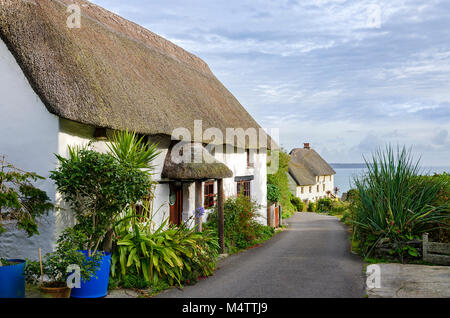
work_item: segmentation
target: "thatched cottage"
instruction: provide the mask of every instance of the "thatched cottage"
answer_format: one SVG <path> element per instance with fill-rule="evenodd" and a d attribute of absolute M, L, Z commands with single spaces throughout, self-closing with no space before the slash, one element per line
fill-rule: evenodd
<path fill-rule="evenodd" d="M 67 6 L 74 3 L 69 0 L 0 0 L 0 154 L 6 155 L 8 161 L 21 168 L 47 177 L 56 164 L 55 154 L 67 155 L 67 147 L 85 144 L 91 140 L 99 151 L 106 151 L 106 142 L 113 132 L 127 129 L 148 137 L 150 141 L 158 143 L 161 154 L 156 161 L 155 178 L 158 182 L 154 206 L 160 208 L 160 218 L 170 216 L 172 224 L 182 222 L 192 217 L 197 204 L 212 208 L 219 184 L 225 197 L 233 196 L 242 191 L 261 205 L 261 223 L 266 210 L 266 153 L 262 142 L 252 148 L 249 141 L 226 152 L 218 148 L 213 152 L 205 149 L 205 142 L 194 138 L 194 122 L 201 120 L 202 131 L 215 127 L 225 134 L 226 128 L 260 129 L 259 125 L 213 74 L 206 63 L 199 58 L 144 28 L 84 0 L 77 1 L 81 8 L 81 28 L 69 28 Z M 51 251 L 56 235 L 72 221 L 65 212 L 53 212 L 40 226 L 41 235 L 28 239 L 21 233 L 9 232 L 0 239 L 0 250 L 4 257 L 35 257 L 39 247 L 46 252 Z M 192 150 L 212 158 L 196 165 L 170 162 L 170 153 L 179 141 L 171 135 L 180 126 L 192 134 Z M 53 182 L 48 179 L 39 184 L 55 202 L 60 202 Z"/>
<path fill-rule="evenodd" d="M 289 165 L 288 177 L 290 186 L 291 193 L 305 202 L 314 202 L 321 198 L 328 197 L 333 194 L 334 188 L 334 176 L 336 173 L 333 169 L 315 150 L 311 148 L 309 143 L 305 143 L 303 148 L 299 148 L 293 149 L 290 153 L 291 159 Z"/>

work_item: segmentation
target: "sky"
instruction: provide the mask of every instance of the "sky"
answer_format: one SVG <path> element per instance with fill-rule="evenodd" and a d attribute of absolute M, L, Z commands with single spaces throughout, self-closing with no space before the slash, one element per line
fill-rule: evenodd
<path fill-rule="evenodd" d="M 139 24 L 171 41 L 204 60 L 219 80 L 225 85 L 263 128 L 280 128 L 280 144 L 288 151 L 309 142 L 328 162 L 355 163 L 363 162 L 363 156 L 369 158 L 376 149 L 389 143 L 411 147 L 416 159 L 420 157 L 423 165 L 434 166 L 450 166 L 450 1 L 446 0 L 263 0 L 229 0 L 225 1 L 199 0 L 90 0 L 101 6 Z"/>

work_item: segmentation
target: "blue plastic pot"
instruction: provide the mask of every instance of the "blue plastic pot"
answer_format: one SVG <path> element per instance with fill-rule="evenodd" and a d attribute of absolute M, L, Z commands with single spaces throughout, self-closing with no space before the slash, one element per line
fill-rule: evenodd
<path fill-rule="evenodd" d="M 108 291 L 109 277 L 110 273 L 111 261 L 111 254 L 106 252 L 99 252 L 104 255 L 100 263 L 100 267 L 96 274 L 97 277 L 93 276 L 88 282 L 81 281 L 81 288 L 73 288 L 71 294 L 71 298 L 101 298 L 106 296 Z M 81 251 L 86 257 L 86 259 L 89 259 L 88 252 L 86 251 Z"/>
<path fill-rule="evenodd" d="M 25 260 L 15 259 L 10 259 L 9 262 L 18 263 L 14 265 L 2 266 L 0 268 L 0 298 L 25 298 L 25 282 L 24 269 L 26 264 Z"/>

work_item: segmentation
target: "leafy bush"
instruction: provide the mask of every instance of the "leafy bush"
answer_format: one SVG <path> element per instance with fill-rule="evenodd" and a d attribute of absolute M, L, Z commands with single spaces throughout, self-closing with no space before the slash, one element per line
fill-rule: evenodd
<path fill-rule="evenodd" d="M 283 214 L 290 216 L 293 212 L 296 212 L 294 207 L 290 201 L 291 195 L 288 177 L 288 173 L 290 157 L 285 151 L 281 150 L 279 152 L 279 168 L 275 174 L 267 174 L 267 183 L 275 186 L 280 189 L 280 198 L 277 202 L 281 204 L 283 210 Z"/>
<path fill-rule="evenodd" d="M 394 251 L 402 260 L 405 252 L 412 252 L 404 248 L 404 241 L 420 238 L 422 233 L 434 230 L 437 226 L 446 227 L 449 219 L 448 210 L 448 201 L 440 205 L 436 203 L 440 192 L 448 186 L 448 181 L 439 179 L 432 182 L 425 178 L 419 176 L 419 161 L 413 161 L 411 153 L 404 148 L 395 150 L 389 145 L 384 152 L 379 150 L 373 156 L 371 165 L 366 162 L 368 171 L 366 175 L 354 178 L 355 184 L 359 193 L 359 198 L 355 206 L 355 230 L 356 237 L 360 242 L 361 251 L 364 256 L 369 256 L 380 241 L 387 241 L 396 247 Z"/>
<path fill-rule="evenodd" d="M 194 229 L 190 229 L 183 223 L 180 227 L 168 226 L 168 218 L 154 231 L 151 227 L 153 216 L 151 212 L 143 216 L 137 216 L 134 208 L 130 207 L 122 216 L 122 219 L 115 228 L 116 239 L 114 243 L 111 272 L 113 278 L 118 278 L 122 285 L 129 285 L 134 282 L 141 287 L 144 282 L 156 287 L 163 282 L 172 285 L 177 284 L 181 286 L 183 282 L 196 279 L 200 276 L 208 276 L 212 274 L 215 268 L 215 264 L 219 249 L 216 237 L 209 233 L 197 233 Z M 149 211 L 149 204 L 145 204 L 143 208 Z"/>
<path fill-rule="evenodd" d="M 320 198 L 316 203 L 316 211 L 326 213 L 331 212 L 333 200 L 330 198 Z"/>
<path fill-rule="evenodd" d="M 238 195 L 237 197 L 228 198 L 224 204 L 224 230 L 225 244 L 228 248 L 229 252 L 233 253 L 251 246 L 257 244 L 261 239 L 266 238 L 268 231 L 273 231 L 262 225 L 257 222 L 257 213 L 259 206 L 248 198 L 242 195 Z M 211 213 L 205 226 L 206 227 L 217 233 L 217 207 L 214 213 Z"/>
<path fill-rule="evenodd" d="M 194 231 L 190 231 L 186 228 L 183 229 L 189 232 L 196 243 L 196 248 L 191 258 L 185 258 L 184 263 L 185 261 L 186 266 L 184 266 L 182 273 L 182 282 L 186 284 L 192 284 L 197 282 L 199 278 L 212 275 L 214 272 L 219 251 L 218 239 L 211 230 L 206 230 L 202 233 L 197 233 Z"/>
<path fill-rule="evenodd" d="M 359 193 L 357 189 L 351 189 L 347 192 L 347 196 L 346 201 L 352 202 L 353 200 L 353 202 L 357 201 L 359 197 Z"/>
<path fill-rule="evenodd" d="M 152 183 L 148 174 L 130 164 L 119 161 L 109 154 L 103 154 L 87 148 L 75 149 L 69 147 L 71 157 L 67 159 L 57 155 L 60 164 L 56 170 L 51 172 L 50 178 L 54 180 L 59 191 L 75 213 L 77 222 L 74 228 L 87 234 L 84 248 L 88 250 L 90 256 L 94 255 L 119 214 L 128 205 L 139 201 L 149 195 Z"/>
<path fill-rule="evenodd" d="M 440 206 L 444 205 L 449 202 L 450 196 L 450 174 L 446 173 L 436 174 L 432 176 L 423 176 L 424 179 L 431 183 L 437 183 L 438 185 L 445 184 L 441 188 L 435 199 L 432 203 L 433 206 Z M 430 240 L 438 242 L 449 243 L 450 241 L 450 221 L 446 220 L 448 221 L 444 221 L 444 225 L 436 224 L 436 229 L 429 231 L 429 236 Z M 449 217 L 450 214 L 450 205 L 448 205 L 447 209 L 442 212 Z"/>
<path fill-rule="evenodd" d="M 279 187 L 273 184 L 268 183 L 267 186 L 267 199 L 269 203 L 276 203 L 280 201 L 281 199 L 281 191 Z"/>
<path fill-rule="evenodd" d="M 101 257 L 102 257 L 99 253 L 92 257 L 93 258 L 86 259 L 85 255 L 77 249 L 77 244 L 73 244 L 73 236 L 74 234 L 70 228 L 60 236 L 57 242 L 56 248 L 54 252 L 45 255 L 42 262 L 43 272 L 48 279 L 45 284 L 50 287 L 62 286 L 66 286 L 66 282 L 69 274 L 66 269 L 71 265 L 79 265 L 81 278 L 85 282 L 93 278 L 100 265 Z M 25 275 L 28 282 L 32 284 L 39 284 L 41 274 L 40 263 L 36 261 L 27 260 L 25 271 Z"/>
<path fill-rule="evenodd" d="M 313 202 L 309 202 L 308 205 L 308 210 L 306 211 L 311 212 L 316 212 L 316 204 Z"/>
<path fill-rule="evenodd" d="M 37 218 L 47 214 L 53 207 L 52 203 L 45 192 L 35 187 L 32 183 L 45 178 L 33 173 L 24 171 L 6 162 L 4 156 L 0 158 L 0 235 L 6 231 L 2 221 L 11 220 L 16 221 L 16 227 L 21 230 L 25 231 L 29 237 L 39 233 L 38 229 Z"/>
<path fill-rule="evenodd" d="M 295 207 L 298 212 L 303 212 L 305 205 L 300 198 L 293 196 L 291 198 L 291 202 L 294 207 Z"/>
<path fill-rule="evenodd" d="M 350 209 L 350 205 L 349 203 L 338 200 L 334 200 L 332 203 L 331 213 L 335 215 L 341 215 L 346 211 Z"/>

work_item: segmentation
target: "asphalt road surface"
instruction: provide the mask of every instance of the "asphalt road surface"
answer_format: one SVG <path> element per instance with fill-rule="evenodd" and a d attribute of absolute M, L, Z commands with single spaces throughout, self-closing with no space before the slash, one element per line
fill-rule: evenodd
<path fill-rule="evenodd" d="M 350 242 L 344 225 L 339 222 L 337 218 L 313 213 L 298 213 L 288 220 L 289 225 L 288 229 L 278 234 L 263 245 L 226 258 L 220 261 L 214 275 L 182 290 L 175 288 L 160 293 L 157 297 L 170 298 L 288 298 L 333 297 L 364 297 L 365 291 L 363 273 L 363 263 L 360 257 L 350 253 Z"/>

